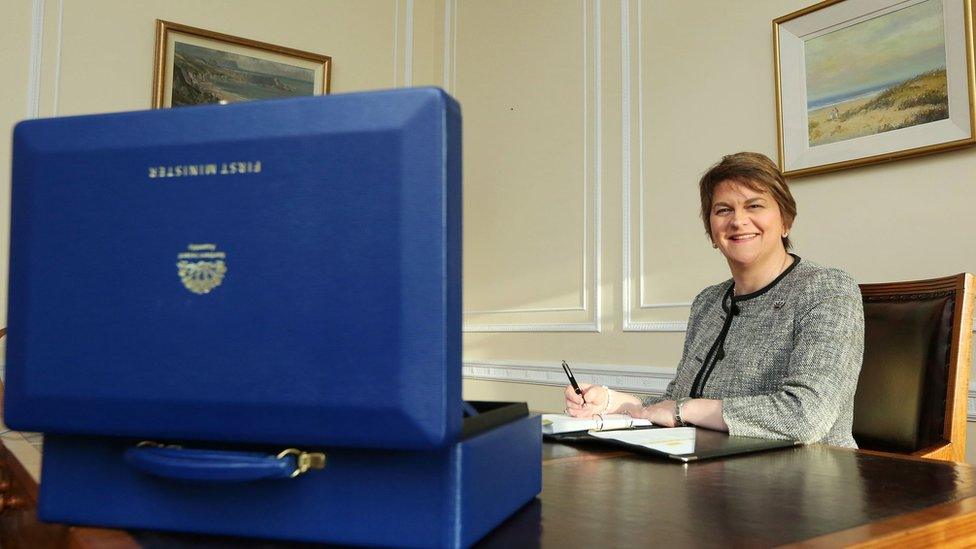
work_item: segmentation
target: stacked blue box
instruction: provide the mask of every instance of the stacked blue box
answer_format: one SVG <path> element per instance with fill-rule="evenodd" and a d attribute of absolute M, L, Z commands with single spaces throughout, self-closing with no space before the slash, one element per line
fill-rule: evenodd
<path fill-rule="evenodd" d="M 61 522 L 355 544 L 411 546 L 459 546 L 473 543 L 541 491 L 540 426 L 522 405 L 479 405 L 480 416 L 463 420 L 461 386 L 461 118 L 458 103 L 438 89 L 405 90 L 28 121 L 15 127 L 5 417 L 11 428 L 46 432 L 39 509 L 42 519 Z"/>

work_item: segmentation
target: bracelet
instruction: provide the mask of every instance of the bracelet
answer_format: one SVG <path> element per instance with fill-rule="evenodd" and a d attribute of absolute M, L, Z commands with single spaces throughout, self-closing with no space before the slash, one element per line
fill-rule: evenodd
<path fill-rule="evenodd" d="M 676 399 L 673 413 L 676 426 L 687 426 L 690 424 L 681 417 L 681 411 L 682 407 L 687 401 L 692 400 L 691 397 L 685 397 Z"/>
<path fill-rule="evenodd" d="M 606 391 L 607 399 L 602 411 L 600 414 L 606 414 L 610 408 L 612 401 L 612 390 L 605 385 L 601 387 Z"/>

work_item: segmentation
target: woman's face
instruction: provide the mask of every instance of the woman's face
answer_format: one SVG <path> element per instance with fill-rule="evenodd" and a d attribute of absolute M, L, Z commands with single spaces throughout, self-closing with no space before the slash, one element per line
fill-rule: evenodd
<path fill-rule="evenodd" d="M 760 264 L 764 264 L 766 260 L 776 260 L 786 252 L 781 237 L 790 229 L 785 224 L 778 204 L 768 192 L 758 192 L 733 180 L 727 180 L 718 184 L 715 188 L 710 216 L 710 225 L 712 240 L 730 263 L 743 267 Z"/>

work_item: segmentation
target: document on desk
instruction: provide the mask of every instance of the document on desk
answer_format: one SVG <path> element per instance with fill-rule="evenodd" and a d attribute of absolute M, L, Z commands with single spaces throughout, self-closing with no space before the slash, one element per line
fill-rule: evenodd
<path fill-rule="evenodd" d="M 600 439 L 613 441 L 624 444 L 636 446 L 670 455 L 685 455 L 695 453 L 696 431 L 694 427 L 676 427 L 674 428 L 665 428 L 613 431 L 590 431 L 589 435 Z"/>
<path fill-rule="evenodd" d="M 731 436 L 726 433 L 707 429 L 690 427 L 662 428 L 653 427 L 607 432 L 590 431 L 572 441 L 587 439 L 594 441 L 599 441 L 639 452 L 663 456 L 684 462 L 725 457 L 740 454 L 794 447 L 802 444 L 797 441 L 736 436 Z"/>
<path fill-rule="evenodd" d="M 596 416 L 585 418 L 579 418 L 561 414 L 542 414 L 542 434 L 547 435 L 555 435 L 565 433 L 592 431 L 606 431 L 626 429 L 631 429 L 637 427 L 649 427 L 653 424 L 647 419 L 636 419 L 624 414 L 608 414 L 604 416 Z"/>
<path fill-rule="evenodd" d="M 628 449 L 635 452 L 660 456 L 684 462 L 726 457 L 733 455 L 793 447 L 802 444 L 797 441 L 736 436 L 731 437 L 728 433 L 693 427 L 678 427 L 668 428 L 655 426 L 646 420 L 634 419 L 624 415 L 609 415 L 605 417 L 577 418 L 560 414 L 542 414 L 542 435 L 549 441 L 567 444 L 606 444 Z"/>

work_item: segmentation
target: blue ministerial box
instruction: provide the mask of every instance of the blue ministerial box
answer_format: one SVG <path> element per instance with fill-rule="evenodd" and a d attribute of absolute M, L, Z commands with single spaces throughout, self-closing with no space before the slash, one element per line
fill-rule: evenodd
<path fill-rule="evenodd" d="M 28 121 L 15 127 L 14 145 L 5 420 L 14 429 L 46 432 L 39 509 L 42 519 L 61 522 L 370 545 L 457 546 L 473 543 L 541 491 L 541 442 L 538 418 L 529 416 L 524 404 L 461 403 L 461 118 L 458 103 L 438 89 L 413 89 Z"/>

